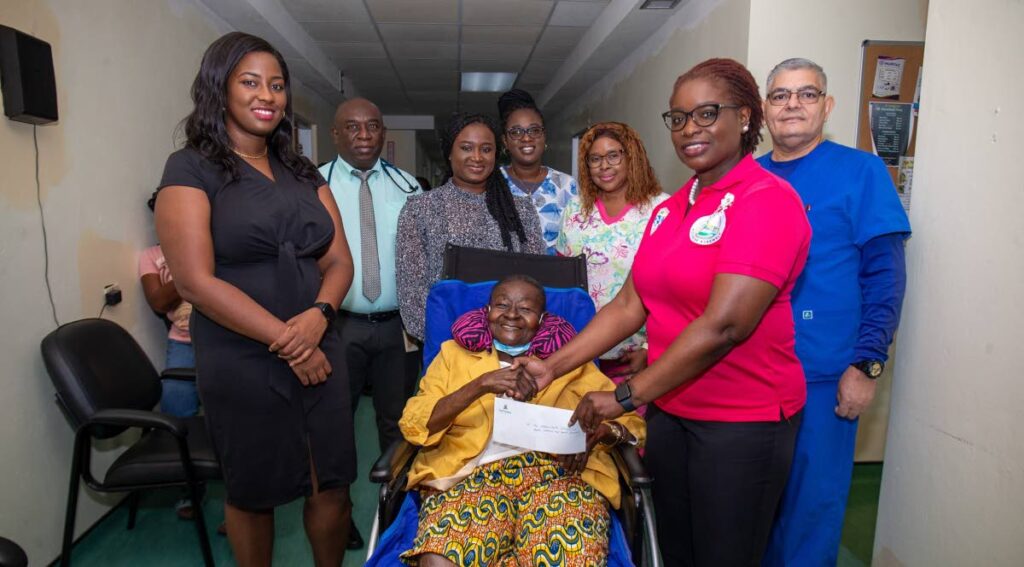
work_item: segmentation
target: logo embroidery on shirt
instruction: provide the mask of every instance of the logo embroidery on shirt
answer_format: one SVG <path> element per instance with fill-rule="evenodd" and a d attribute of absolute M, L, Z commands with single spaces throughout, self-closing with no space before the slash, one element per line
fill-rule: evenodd
<path fill-rule="evenodd" d="M 651 226 L 650 232 L 653 236 L 654 233 L 663 222 L 670 212 L 667 207 L 664 207 L 659 210 L 654 219 Z"/>
<path fill-rule="evenodd" d="M 725 210 L 734 202 L 735 198 L 732 193 L 726 193 L 713 213 L 699 218 L 692 225 L 690 231 L 690 237 L 692 242 L 701 245 L 709 245 L 719 241 L 727 225 Z"/>

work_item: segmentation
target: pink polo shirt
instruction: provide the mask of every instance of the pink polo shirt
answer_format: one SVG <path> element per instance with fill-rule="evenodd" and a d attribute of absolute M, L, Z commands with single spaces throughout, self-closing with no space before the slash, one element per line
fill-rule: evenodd
<path fill-rule="evenodd" d="M 780 290 L 751 335 L 695 379 L 664 394 L 654 402 L 665 411 L 687 419 L 732 422 L 780 420 L 780 414 L 789 417 L 804 407 L 806 393 L 804 374 L 794 351 L 795 335 L 790 302 L 791 290 L 805 263 L 812 233 L 801 200 L 789 184 L 767 172 L 749 154 L 717 183 L 703 188 L 688 215 L 685 209 L 693 179 L 654 210 L 631 269 L 635 287 L 649 313 L 647 325 L 650 361 L 656 361 L 685 327 L 705 311 L 716 273 L 738 274 L 764 280 Z M 706 216 L 713 214 L 723 207 L 724 223 L 707 222 Z"/>

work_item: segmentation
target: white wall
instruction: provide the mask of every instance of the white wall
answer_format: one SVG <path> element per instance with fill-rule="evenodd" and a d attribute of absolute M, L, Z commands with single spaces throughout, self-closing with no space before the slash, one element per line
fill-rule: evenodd
<path fill-rule="evenodd" d="M 604 121 L 623 121 L 637 130 L 643 140 L 652 164 L 665 191 L 673 192 L 692 174 L 677 158 L 670 141 L 670 134 L 660 115 L 667 109 L 673 83 L 677 77 L 694 65 L 710 57 L 730 57 L 744 62 L 748 49 L 747 34 L 751 0 L 691 0 L 673 15 L 663 28 L 656 33 L 604 79 L 593 86 L 589 94 L 572 104 L 559 116 L 549 119 L 549 151 L 544 158 L 546 162 L 563 171 L 571 171 L 571 138 L 573 134 L 593 123 Z"/>
<path fill-rule="evenodd" d="M 412 130 L 395 130 L 389 129 L 386 131 L 385 144 L 382 153 L 382 157 L 390 161 L 399 168 L 415 176 L 417 171 L 417 156 L 418 154 L 416 136 L 416 131 Z M 388 156 L 388 148 L 390 143 L 394 143 L 394 156 L 392 160 Z"/>
<path fill-rule="evenodd" d="M 903 313 L 901 355 L 892 392 L 892 413 L 875 543 L 875 564 L 883 566 L 950 565 L 1024 566 L 1024 447 L 1019 426 L 1024 404 L 1024 352 L 1020 345 L 1024 306 L 1020 288 L 1024 277 L 1024 227 L 1019 216 L 1024 207 L 1024 187 L 1019 172 L 1024 111 L 1019 101 L 1024 82 L 1019 70 L 1024 41 L 1019 31 L 1024 23 L 1024 3 L 1011 0 L 932 0 L 930 4 L 911 220 L 916 232 L 908 247 L 908 294 Z"/>
<path fill-rule="evenodd" d="M 136 275 L 137 251 L 154 242 L 151 214 L 144 203 L 159 180 L 166 156 L 174 149 L 173 129 L 191 108 L 188 91 L 206 46 L 227 29 L 195 0 L 1 0 L 0 22 L 52 43 L 61 118 L 58 124 L 38 127 L 41 197 L 48 231 L 50 276 L 60 322 L 98 315 L 101 307 L 103 284 L 120 282 L 125 300 L 104 315 L 127 328 L 160 367 L 163 362 L 164 328 L 146 306 Z M 53 389 L 39 355 L 40 340 L 54 328 L 43 280 L 43 248 L 34 177 L 33 128 L 0 118 L 0 336 L 0 451 L 0 534 L 25 546 L 32 565 L 44 565 L 59 554 L 73 433 L 53 401 Z M 86 530 L 117 498 L 96 497 L 86 491 L 80 501 L 76 533 Z M 333 111 L 299 87 L 295 106 L 319 121 Z M 94 469 L 102 472 L 124 443 L 108 443 L 95 453 Z"/>

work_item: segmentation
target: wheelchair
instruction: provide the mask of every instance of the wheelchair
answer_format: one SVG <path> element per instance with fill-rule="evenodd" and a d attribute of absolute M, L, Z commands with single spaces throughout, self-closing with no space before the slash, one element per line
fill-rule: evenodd
<path fill-rule="evenodd" d="M 537 279 L 545 288 L 548 310 L 568 320 L 579 330 L 594 316 L 594 305 L 587 291 L 585 257 L 566 258 L 459 247 L 449 244 L 446 248 L 442 279 L 433 286 L 428 296 L 423 361 L 425 369 L 437 354 L 442 343 L 451 338 L 450 325 L 463 313 L 486 304 L 494 284 L 503 276 L 516 273 L 525 274 Z M 610 539 L 609 565 L 635 565 L 649 567 L 660 567 L 661 563 L 656 536 L 654 512 L 650 492 L 653 479 L 646 471 L 635 447 L 620 446 L 612 453 L 619 471 L 622 494 L 620 509 L 613 511 Z M 406 493 L 407 474 L 419 448 L 401 440 L 387 448 L 371 468 L 370 481 L 380 485 L 377 510 L 368 540 L 367 563 L 375 565 L 394 564 L 374 555 L 382 539 L 397 539 L 396 531 L 414 529 L 419 500 L 416 492 Z"/>

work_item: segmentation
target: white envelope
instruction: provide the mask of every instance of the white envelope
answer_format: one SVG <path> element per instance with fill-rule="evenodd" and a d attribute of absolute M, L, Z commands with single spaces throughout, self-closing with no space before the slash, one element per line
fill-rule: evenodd
<path fill-rule="evenodd" d="M 526 449 L 556 454 L 572 454 L 586 452 L 586 437 L 578 423 L 571 427 L 567 425 L 573 411 L 521 402 L 508 398 L 495 397 L 494 402 L 494 426 L 492 439 L 497 442 Z"/>

